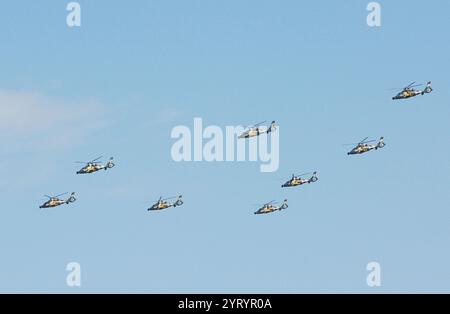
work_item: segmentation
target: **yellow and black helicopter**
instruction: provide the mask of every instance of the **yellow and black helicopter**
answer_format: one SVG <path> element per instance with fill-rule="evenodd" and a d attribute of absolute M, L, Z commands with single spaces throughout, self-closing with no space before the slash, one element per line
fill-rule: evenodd
<path fill-rule="evenodd" d="M 281 204 L 277 205 L 276 206 L 276 201 L 274 200 L 270 202 L 265 204 L 255 212 L 254 213 L 255 215 L 272 213 L 273 212 L 282 210 L 288 208 L 287 199 L 285 199 Z"/>
<path fill-rule="evenodd" d="M 384 137 L 380 137 L 380 138 L 377 144 L 368 144 L 374 142 L 375 142 L 375 140 L 371 140 L 367 141 L 368 137 L 367 137 L 358 143 L 348 144 L 343 144 L 346 145 L 356 145 L 352 150 L 347 153 L 347 155 L 363 154 L 372 150 L 377 150 L 384 147 L 386 145 L 384 141 Z"/>
<path fill-rule="evenodd" d="M 75 192 L 72 192 L 68 199 L 64 200 L 59 198 L 60 197 L 63 195 L 65 195 L 69 193 L 68 192 L 55 196 L 50 196 L 46 195 L 44 196 L 50 199 L 38 208 L 50 208 L 66 204 L 72 203 L 76 201 L 75 194 Z"/>
<path fill-rule="evenodd" d="M 267 121 L 263 121 L 252 126 L 246 128 L 245 131 L 237 138 L 248 138 L 258 136 L 262 134 L 268 134 L 276 130 L 277 128 L 275 121 L 271 121 L 273 122 L 268 126 L 261 126 L 262 124 L 266 122 Z"/>
<path fill-rule="evenodd" d="M 182 200 L 182 195 L 181 195 L 177 197 L 171 197 L 163 199 L 160 197 L 157 202 L 148 209 L 148 211 L 162 210 L 165 209 L 172 207 L 176 208 L 175 207 L 183 205 L 184 202 Z M 172 199 L 177 199 L 173 202 L 169 202 L 168 200 L 174 200 Z"/>
<path fill-rule="evenodd" d="M 281 187 L 293 187 L 302 185 L 307 183 L 309 184 L 318 181 L 317 173 L 315 170 L 314 172 L 306 173 L 299 175 L 292 175 L 292 178 L 282 185 Z M 304 179 L 300 177 L 304 176 L 309 174 L 313 174 L 312 175 L 309 179 Z"/>
<path fill-rule="evenodd" d="M 79 161 L 75 162 L 78 163 L 85 164 L 85 166 L 76 173 L 79 174 L 90 174 L 96 172 L 100 170 L 105 170 L 105 171 L 114 167 L 115 165 L 113 161 L 113 157 L 111 157 L 107 163 L 103 165 L 101 162 L 97 161 L 103 157 L 101 156 L 89 162 L 83 162 Z"/>
<path fill-rule="evenodd" d="M 399 92 L 396 96 L 392 97 L 392 100 L 405 99 L 421 95 L 427 94 L 432 92 L 433 90 L 431 86 L 431 81 L 429 81 L 423 90 L 418 90 L 413 87 L 423 86 L 425 84 L 415 84 L 415 82 L 412 83 L 406 87 L 404 87 L 402 91 Z"/>

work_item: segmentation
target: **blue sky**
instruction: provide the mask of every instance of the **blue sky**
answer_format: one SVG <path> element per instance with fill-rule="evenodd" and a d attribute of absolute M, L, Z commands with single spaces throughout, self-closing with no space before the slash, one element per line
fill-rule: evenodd
<path fill-rule="evenodd" d="M 366 25 L 366 1 L 135 1 L 131 4 L 107 1 L 81 1 L 82 26 L 72 29 L 66 26 L 66 1 L 3 1 L 0 12 L 1 66 L 0 77 L 0 241 L 1 247 L 0 292 L 15 292 L 288 293 L 313 292 L 450 292 L 449 167 L 450 148 L 448 139 L 450 67 L 449 1 L 382 1 L 382 27 L 373 29 Z M 260 173 L 258 163 L 175 163 L 170 156 L 172 128 L 177 125 L 192 126 L 194 117 L 201 117 L 206 125 L 226 126 L 276 120 L 280 126 L 280 170 L 275 173 Z M 90 176 L 77 176 L 75 160 L 89 160 L 101 155 L 116 157 L 117 168 Z M 341 144 L 384 135 L 387 145 L 383 150 L 349 158 Z M 403 101 L 391 101 L 394 92 L 386 89 L 433 80 L 434 93 Z M 43 211 L 37 207 L 45 201 L 44 194 L 56 194 L 76 190 L 78 201 L 71 205 Z M 305 172 L 316 169 L 321 177 L 317 183 L 291 190 L 279 188 L 294 172 Z M 145 210 L 161 195 L 184 195 L 184 206 L 152 214 Z M 290 208 L 272 215 L 254 216 L 255 204 L 288 197 Z M 71 288 L 66 285 L 66 264 L 75 261 L 82 265 L 82 287 Z M 382 287 L 370 288 L 366 285 L 366 264 L 372 261 L 381 263 Z"/>

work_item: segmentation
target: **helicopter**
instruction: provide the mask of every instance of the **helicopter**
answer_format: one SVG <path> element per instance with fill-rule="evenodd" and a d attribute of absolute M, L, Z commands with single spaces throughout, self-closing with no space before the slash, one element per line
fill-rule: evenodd
<path fill-rule="evenodd" d="M 68 194 L 68 192 L 55 196 L 50 196 L 46 195 L 44 196 L 50 199 L 38 208 L 50 208 L 66 204 L 72 203 L 76 201 L 75 194 L 73 191 L 67 200 L 63 200 L 58 197 L 61 197 L 63 195 Z"/>
<path fill-rule="evenodd" d="M 431 81 L 429 81 L 426 85 L 426 87 L 422 90 L 418 90 L 413 87 L 416 87 L 424 85 L 422 84 L 416 84 L 415 86 L 415 82 L 414 82 L 403 88 L 403 90 L 399 92 L 396 96 L 392 97 L 392 100 L 403 99 L 405 99 L 421 95 L 427 94 L 432 92 L 433 90 L 431 86 Z"/>
<path fill-rule="evenodd" d="M 348 144 L 344 144 L 347 145 L 356 145 L 351 151 L 347 153 L 347 155 L 362 154 L 370 151 L 374 149 L 377 150 L 384 147 L 386 145 L 384 142 L 384 137 L 380 137 L 380 138 L 377 144 L 373 145 L 367 143 L 375 142 L 375 140 L 371 140 L 367 141 L 368 137 L 366 137 L 366 138 L 359 142 L 360 143 Z"/>
<path fill-rule="evenodd" d="M 255 212 L 254 213 L 255 215 L 262 214 L 266 214 L 271 213 L 276 211 L 280 211 L 285 209 L 288 208 L 287 199 L 285 199 L 280 205 L 276 205 L 276 201 L 274 200 L 273 200 L 270 202 L 263 205 L 262 206 L 262 207 Z"/>
<path fill-rule="evenodd" d="M 263 121 L 261 122 L 256 124 L 252 126 L 246 128 L 246 130 L 237 138 L 248 138 L 258 136 L 262 134 L 268 134 L 276 130 L 278 128 L 277 127 L 274 120 L 268 127 L 261 127 L 262 124 L 266 122 L 267 121 Z"/>
<path fill-rule="evenodd" d="M 84 162 L 78 161 L 75 163 L 79 163 L 84 164 L 86 165 L 76 173 L 79 174 L 90 174 L 104 169 L 105 171 L 109 169 L 114 167 L 115 165 L 113 162 L 113 158 L 112 156 L 106 164 L 101 164 L 98 160 L 103 157 L 101 156 L 89 162 Z"/>
<path fill-rule="evenodd" d="M 148 209 L 148 211 L 161 210 L 166 209 L 172 207 L 176 208 L 175 207 L 183 205 L 184 202 L 182 200 L 182 195 L 180 195 L 177 197 L 171 197 L 163 199 L 160 197 L 157 202 Z M 170 200 L 174 199 L 176 198 L 176 201 L 172 202 L 173 203 L 167 201 Z"/>
<path fill-rule="evenodd" d="M 317 173 L 318 172 L 314 171 L 309 179 L 302 179 L 301 176 L 307 175 L 312 173 L 305 173 L 297 176 L 293 174 L 291 179 L 282 185 L 281 187 L 293 187 L 302 185 L 308 183 L 308 184 L 316 182 L 318 180 Z"/>

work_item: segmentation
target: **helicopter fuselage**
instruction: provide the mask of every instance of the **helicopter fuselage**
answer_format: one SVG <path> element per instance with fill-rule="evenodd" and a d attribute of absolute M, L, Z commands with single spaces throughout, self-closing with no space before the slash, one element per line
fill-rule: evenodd
<path fill-rule="evenodd" d="M 150 208 L 148 209 L 150 210 L 161 210 L 169 208 L 173 206 L 173 205 L 166 202 L 159 202 L 155 204 Z"/>
<path fill-rule="evenodd" d="M 254 137 L 258 136 L 263 133 L 266 133 L 266 131 L 263 131 L 259 128 L 253 128 L 251 129 L 246 131 L 238 137 L 241 138 L 247 138 Z"/>
<path fill-rule="evenodd" d="M 62 200 L 58 199 L 52 199 L 46 202 L 42 205 L 41 204 L 40 208 L 50 208 L 59 206 L 65 204 L 66 202 Z"/>
<path fill-rule="evenodd" d="M 394 95 L 393 100 L 401 99 L 405 99 L 417 96 L 423 94 L 423 92 L 418 90 L 410 89 L 409 90 L 405 90 L 399 93 L 395 96 Z"/>
<path fill-rule="evenodd" d="M 309 181 L 305 179 L 298 178 L 294 178 L 286 182 L 282 187 L 293 187 L 302 185 L 308 183 Z"/>
<path fill-rule="evenodd" d="M 376 145 L 374 145 L 362 144 L 357 146 L 349 152 L 346 154 L 350 155 L 357 154 L 362 154 L 370 151 L 376 148 Z"/>
<path fill-rule="evenodd" d="M 254 213 L 257 214 L 266 214 L 271 213 L 280 209 L 278 207 L 270 206 L 265 206 L 261 208 L 256 212 Z"/>
<path fill-rule="evenodd" d="M 101 170 L 105 168 L 103 165 L 97 164 L 89 164 L 87 165 L 77 172 L 77 174 L 86 174 L 93 173 L 97 171 Z"/>

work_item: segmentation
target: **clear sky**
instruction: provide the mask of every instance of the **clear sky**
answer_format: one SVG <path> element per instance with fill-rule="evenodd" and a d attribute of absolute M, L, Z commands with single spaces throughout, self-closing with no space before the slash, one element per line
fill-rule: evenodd
<path fill-rule="evenodd" d="M 381 1 L 381 28 L 367 27 L 367 1 L 268 1 L 264 0 L 194 1 L 81 1 L 81 28 L 69 28 L 66 24 L 66 1 L 17 1 L 2 1 L 0 8 L 0 249 L 0 292 L 296 293 L 305 292 L 450 292 L 450 202 L 449 191 L 450 43 L 448 39 L 450 4 L 449 0 L 418 1 Z M 258 163 L 175 163 L 170 156 L 172 127 L 179 125 L 192 126 L 194 117 L 201 117 L 206 125 L 228 126 L 276 120 L 280 127 L 280 169 L 274 173 L 260 173 Z M 116 158 L 116 168 L 89 176 L 77 176 L 75 160 L 89 160 L 101 155 Z M 391 101 L 394 92 L 386 89 L 432 80 L 434 93 L 402 101 Z M 347 156 L 345 144 L 368 136 L 374 139 L 385 136 L 386 148 L 360 156 Z M 305 172 L 317 169 L 320 179 L 317 183 L 289 190 L 279 187 L 295 172 Z M 55 194 L 76 191 L 77 203 L 41 211 L 44 194 Z M 147 208 L 161 195 L 169 196 L 184 195 L 185 205 L 160 212 L 147 212 Z M 253 214 L 259 203 L 289 198 L 289 209 L 260 217 Z M 366 285 L 366 265 L 373 260 L 381 264 L 382 287 L 371 288 Z M 82 286 L 77 288 L 66 286 L 66 264 L 75 261 L 81 264 Z"/>

